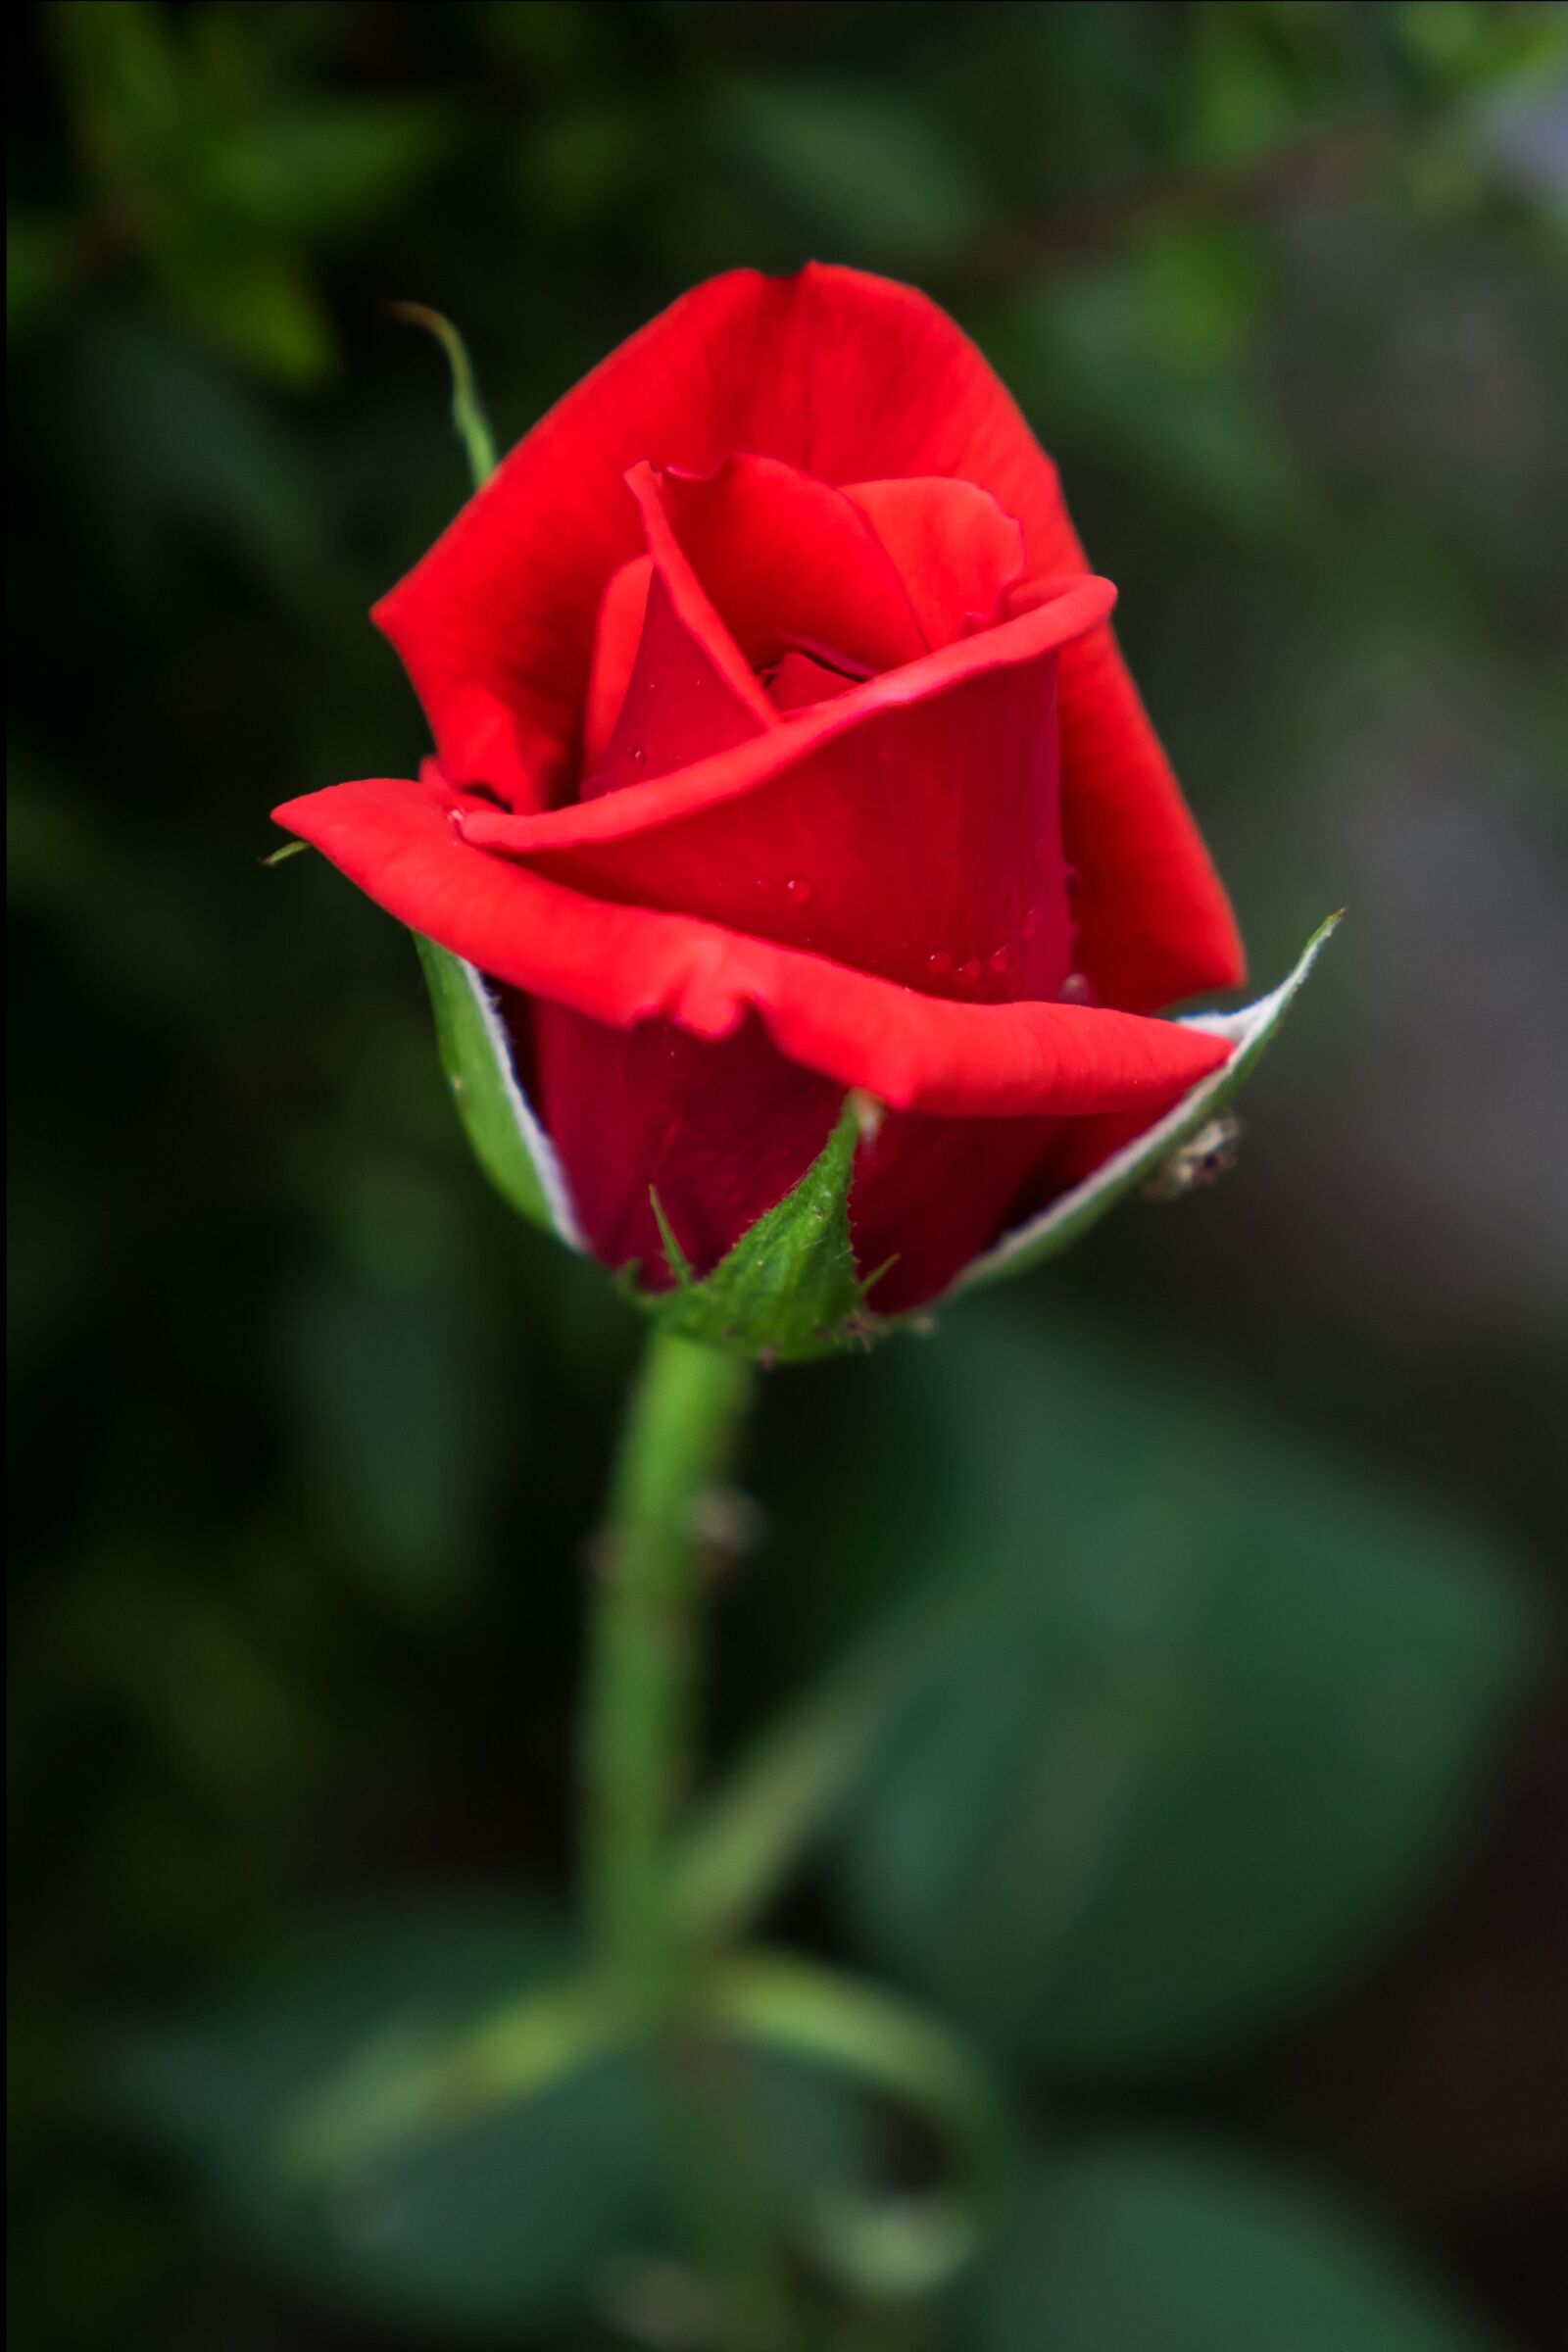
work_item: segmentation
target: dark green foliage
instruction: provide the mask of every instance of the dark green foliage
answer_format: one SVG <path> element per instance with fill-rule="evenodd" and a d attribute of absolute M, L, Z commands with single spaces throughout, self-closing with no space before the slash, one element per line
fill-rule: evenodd
<path fill-rule="evenodd" d="M 1043 2169 L 1027 2194 L 1007 2241 L 961 2300 L 956 2339 L 968 2352 L 1038 2352 L 1043 2340 L 1083 2352 L 1481 2352 L 1486 2339 L 1352 2217 L 1307 2184 L 1200 2144 L 1110 2136 Z"/>
<path fill-rule="evenodd" d="M 906 1979 L 1059 2076 L 1184 2073 L 1268 2032 L 1378 1946 L 1444 1853 L 1501 1709 L 1517 1698 L 1530 1634 L 1507 1561 L 1332 1458 L 1259 1424 L 1222 1386 L 1171 1395 L 1159 1361 L 1110 1354 L 1074 1326 L 1023 1348 L 956 1316 L 939 1344 L 895 1366 L 902 1417 L 955 1446 L 956 1532 L 935 1570 L 954 1586 L 941 1634 L 883 1738 L 876 1773 L 851 1807 L 837 1878 L 859 1936 Z M 877 1468 L 867 1465 L 865 1505 L 876 1510 Z"/>

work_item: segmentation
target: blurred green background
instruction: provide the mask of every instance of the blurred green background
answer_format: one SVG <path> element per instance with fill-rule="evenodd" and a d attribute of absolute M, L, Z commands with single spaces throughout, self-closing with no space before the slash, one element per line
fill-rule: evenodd
<path fill-rule="evenodd" d="M 413 772 L 421 721 L 366 612 L 465 495 L 438 352 L 384 308 L 416 297 L 462 323 L 504 443 L 628 329 L 715 269 L 837 258 L 918 280 L 978 335 L 1058 461 L 1138 673 L 1271 984 L 1329 906 L 1352 913 L 1250 1100 L 1240 1173 L 1178 1208 L 1126 1208 L 1065 1265 L 869 1360 L 770 1379 L 746 1461 L 755 1538 L 716 1604 L 709 1744 L 720 1757 L 841 1656 L 908 1657 L 890 1725 L 780 1923 L 795 1939 L 912 1988 L 991 2047 L 1036 2137 L 1029 2198 L 1009 2237 L 941 2315 L 822 2307 L 823 2342 L 872 2352 L 1413 2352 L 1559 2344 L 1568 2298 L 1568 1712 L 1557 1634 L 1568 1300 L 1563 622 L 1568 498 L 1568 11 L 1510 5 L 322 5 L 106 4 L 13 11 L 11 103 L 14 1603 L 13 2311 L 25 2347 L 694 2343 L 673 2278 L 616 2268 L 662 2185 L 616 2082 L 432 2158 L 350 2212 L 299 2214 L 267 2172 L 276 2120 L 319 2057 L 399 2003 L 458 2006 L 534 1967 L 566 1898 L 584 1544 L 638 1331 L 600 1280 L 511 1219 L 464 1156 L 407 939 L 314 858 L 265 872 L 272 802 L 348 775 Z M 939 1641 L 906 1641 L 900 1615 L 938 1594 Z M 875 2164 L 920 2166 L 883 2128 Z"/>

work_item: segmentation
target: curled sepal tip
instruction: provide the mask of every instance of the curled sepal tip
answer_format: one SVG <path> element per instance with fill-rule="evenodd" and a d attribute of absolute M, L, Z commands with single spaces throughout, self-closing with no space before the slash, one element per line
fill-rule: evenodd
<path fill-rule="evenodd" d="M 954 1287 L 957 1291 L 1024 1272 L 1074 1244 L 1126 1195 L 1141 1187 L 1156 1198 L 1173 1198 L 1191 1187 L 1191 1157 L 1225 1159 L 1234 1145 L 1236 1125 L 1226 1108 L 1252 1072 L 1307 980 L 1322 949 L 1343 918 L 1343 909 L 1321 923 L 1284 983 L 1256 1002 L 1234 1012 L 1207 1012 L 1184 1016 L 1184 1024 L 1230 1040 L 1234 1049 L 1227 1062 L 1186 1094 L 1169 1112 L 1037 1215 L 969 1264 Z"/>
<path fill-rule="evenodd" d="M 452 321 L 428 305 L 410 301 L 393 301 L 386 306 L 392 316 L 427 330 L 443 347 L 452 376 L 452 421 L 466 452 L 474 488 L 479 488 L 496 469 L 497 456 L 494 437 L 464 338 Z"/>

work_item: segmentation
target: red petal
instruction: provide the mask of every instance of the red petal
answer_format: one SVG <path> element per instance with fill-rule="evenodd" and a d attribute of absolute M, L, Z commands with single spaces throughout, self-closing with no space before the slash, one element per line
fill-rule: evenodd
<path fill-rule="evenodd" d="M 646 554 L 626 564 L 612 574 L 600 603 L 584 719 L 582 754 L 584 775 L 591 775 L 602 763 L 628 688 L 642 637 L 653 564 Z"/>
<path fill-rule="evenodd" d="M 979 672 L 1029 664 L 1092 630 L 1115 601 L 1114 587 L 1094 575 L 1042 584 L 1028 611 L 989 631 L 926 655 L 919 661 L 858 684 L 827 708 L 795 717 L 723 759 L 708 759 L 624 795 L 549 810 L 510 814 L 477 810 L 464 817 L 475 845 L 525 856 L 618 838 L 754 790 L 805 757 L 807 748 L 872 721 L 885 710 L 926 703 Z"/>
<path fill-rule="evenodd" d="M 692 633 L 690 607 L 683 614 L 673 604 L 667 570 L 656 566 L 647 591 L 642 633 L 629 681 L 602 761 L 582 786 L 584 802 L 688 768 L 695 762 L 757 738 L 761 730 L 778 724 L 772 709 L 747 671 L 744 698 L 711 651 L 711 638 Z M 729 646 L 729 663 L 738 659 Z"/>
<path fill-rule="evenodd" d="M 753 714 L 757 731 L 764 731 L 776 724 L 775 715 L 745 656 L 685 548 L 662 477 L 655 467 L 645 463 L 629 468 L 626 479 L 641 517 L 654 569 L 684 631 L 702 647 L 714 673 L 722 680 L 736 704 Z"/>
<path fill-rule="evenodd" d="M 986 491 L 970 483 L 936 477 L 854 484 L 846 495 L 865 514 L 898 569 L 928 643 L 935 647 L 949 644 L 997 619 L 1002 594 L 1019 578 L 1025 566 L 1022 529 Z"/>
<path fill-rule="evenodd" d="M 831 1079 L 785 1059 L 756 1017 L 744 1019 L 731 1036 L 715 1041 L 696 1038 L 663 1019 L 616 1029 L 557 1004 L 512 996 L 506 1009 L 519 1038 L 526 1021 L 534 1102 L 566 1171 L 576 1216 L 594 1253 L 612 1267 L 637 1263 L 647 1288 L 665 1288 L 671 1280 L 649 1195 L 653 1187 L 684 1253 L 700 1273 L 708 1273 L 751 1225 L 788 1194 L 820 1151 L 840 1111 L 844 1091 Z"/>
<path fill-rule="evenodd" d="M 753 672 L 770 665 L 791 648 L 816 654 L 869 675 L 916 661 L 930 649 L 894 563 L 858 504 L 830 485 L 774 459 L 737 455 L 708 476 L 638 466 L 630 476 L 647 519 L 652 486 L 689 563 Z"/>
<path fill-rule="evenodd" d="M 980 669 L 943 694 L 880 710 L 775 767 L 767 782 L 672 819 L 563 850 L 534 849 L 526 860 L 535 871 L 593 897 L 697 916 L 720 928 L 772 940 L 934 995 L 992 1002 L 1057 996 L 1073 957 L 1058 811 L 1054 655 L 1026 665 Z M 464 828 L 469 841 L 488 837 L 483 812 Z M 849 695 L 824 708 L 845 709 Z"/>
<path fill-rule="evenodd" d="M 872 1311 L 900 1313 L 939 1296 L 966 1264 L 994 1243 L 1013 1223 L 1013 1204 L 1032 1180 L 1041 1181 L 1064 1130 L 1074 1123 L 1049 1118 L 958 1120 L 894 1112 L 858 1155 L 850 1204 L 858 1263 L 864 1277 L 888 1266 L 868 1295 Z"/>
<path fill-rule="evenodd" d="M 1161 1103 L 1225 1060 L 1225 1041 L 1177 1024 L 1063 1004 L 974 1004 L 947 1002 L 760 939 L 736 935 L 695 918 L 591 900 L 469 844 L 457 830 L 455 797 L 437 774 L 416 780 L 367 780 L 303 797 L 273 811 L 277 821 L 315 845 L 391 913 L 498 979 L 620 1027 L 662 1015 L 698 1037 L 727 1038 L 754 1006 L 784 1055 L 846 1086 L 860 1086 L 895 1107 L 951 1115 L 1074 1114 Z M 823 724 L 808 712 L 768 739 Z M 613 795 L 580 815 L 612 810 L 630 795 Z"/>
<path fill-rule="evenodd" d="M 1061 693 L 1062 821 L 1065 850 L 1078 883 L 1074 906 L 1079 964 L 1103 1004 L 1150 1010 L 1204 989 L 1234 986 L 1245 976 L 1245 956 L 1232 910 L 1118 653 L 1114 636 L 1107 626 L 1079 639 L 1063 656 Z M 1058 593 L 1060 578 L 1022 583 L 1006 600 L 1014 611 L 1025 611 L 1034 597 Z"/>
<path fill-rule="evenodd" d="M 981 1001 L 1056 997 L 1071 965 L 1071 941 L 1056 798 L 1055 655 L 1062 641 L 1100 617 L 1109 587 L 1088 579 L 1049 608 L 857 688 L 737 752 L 630 794 L 527 819 L 479 810 L 463 821 L 466 840 L 525 858 L 538 871 L 601 898 L 693 914 L 735 931 L 777 940 L 926 992 Z"/>
<path fill-rule="evenodd" d="M 486 782 L 523 808 L 559 798 L 573 767 L 600 595 L 612 571 L 640 552 L 635 511 L 621 476 L 642 458 L 706 473 L 738 449 L 774 457 L 840 486 L 912 474 L 974 480 L 1022 524 L 1031 573 L 1081 570 L 1084 561 L 1049 462 L 986 361 L 950 318 L 920 294 L 882 279 L 814 264 L 789 280 L 737 271 L 695 289 L 611 356 L 541 420 L 377 612 L 423 700 L 449 771 L 460 782 Z M 1063 665 L 1064 813 L 1068 856 L 1078 870 L 1086 965 L 1103 997 L 1148 1005 L 1240 977 L 1241 951 L 1225 898 L 1107 629 L 1071 652 Z"/>
<path fill-rule="evenodd" d="M 766 690 L 773 709 L 787 715 L 838 698 L 861 682 L 858 678 L 831 668 L 805 654 L 791 650 L 771 668 L 766 679 Z"/>
<path fill-rule="evenodd" d="M 654 1188 L 681 1250 L 700 1275 L 709 1272 L 751 1225 L 786 1195 L 819 1152 L 842 1105 L 840 1087 L 786 1060 L 754 1018 L 717 1044 L 695 1039 L 662 1020 L 618 1031 L 557 1006 L 513 997 L 507 1010 L 520 1036 L 526 1022 L 535 1099 L 570 1182 L 574 1208 L 594 1253 L 616 1268 L 635 1262 L 647 1288 L 665 1289 L 670 1279 L 649 1193 Z M 863 1276 L 887 1267 L 870 1296 L 873 1308 L 896 1313 L 931 1298 L 1003 1231 L 1022 1187 L 1052 1151 L 1064 1123 L 1048 1119 L 957 1120 L 890 1113 L 858 1156 L 851 1205 L 857 1259 Z"/>

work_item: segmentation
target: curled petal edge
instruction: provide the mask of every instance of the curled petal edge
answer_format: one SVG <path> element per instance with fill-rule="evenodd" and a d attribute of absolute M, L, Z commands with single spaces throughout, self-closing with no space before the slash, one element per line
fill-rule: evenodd
<path fill-rule="evenodd" d="M 1116 598 L 1112 582 L 1085 573 L 1055 584 L 1048 600 L 1019 617 L 881 674 L 741 744 L 662 776 L 597 798 L 535 813 L 507 814 L 477 806 L 461 810 L 458 819 L 465 840 L 475 848 L 520 857 L 539 852 L 560 852 L 638 834 L 757 789 L 830 741 L 873 723 L 882 712 L 930 699 L 978 672 L 1033 662 L 1088 633 L 1106 616 Z"/>
<path fill-rule="evenodd" d="M 474 846 L 456 827 L 450 791 L 437 776 L 348 782 L 280 806 L 274 821 L 310 842 L 388 912 L 494 979 L 622 1028 L 662 1017 L 705 1039 L 726 1038 L 754 1010 L 786 1057 L 895 1107 L 950 1116 L 1080 1115 L 1165 1105 L 1230 1057 L 1230 1040 L 1171 1021 L 1054 1002 L 971 1004 L 938 999 L 826 959 L 692 917 L 592 899 Z"/>

